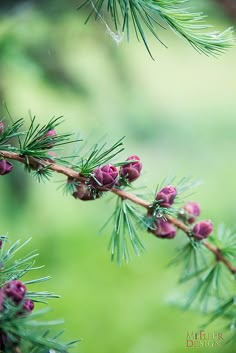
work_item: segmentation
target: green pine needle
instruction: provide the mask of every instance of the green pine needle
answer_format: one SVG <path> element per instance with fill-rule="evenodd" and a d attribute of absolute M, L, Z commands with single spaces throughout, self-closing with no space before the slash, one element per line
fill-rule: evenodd
<path fill-rule="evenodd" d="M 108 163 L 115 157 L 124 150 L 123 144 L 122 140 L 123 142 L 124 137 L 120 139 L 110 147 L 108 149 L 106 143 L 101 144 L 96 144 L 86 153 L 84 155 L 79 161 L 77 165 L 77 167 L 82 175 L 86 176 L 90 176 L 91 173 L 97 168 Z"/>
<path fill-rule="evenodd" d="M 189 239 L 187 243 L 181 248 L 176 256 L 169 264 L 169 266 L 176 266 L 180 265 L 182 269 L 182 273 L 179 280 L 180 283 L 183 283 L 197 276 L 203 272 L 208 269 L 212 261 L 212 257 L 202 243 Z"/>
<path fill-rule="evenodd" d="M 39 166 L 38 169 L 33 171 L 32 173 L 33 177 L 35 177 L 36 178 L 38 182 L 44 182 L 49 181 L 53 174 L 53 172 L 54 171 L 50 170 L 50 165 L 46 166 Z M 27 165 L 26 168 L 27 170 Z M 32 171 L 31 169 L 30 172 Z"/>
<path fill-rule="evenodd" d="M 116 208 L 112 216 L 105 225 L 106 226 L 110 220 L 114 220 L 114 226 L 112 236 L 109 245 L 111 252 L 111 257 L 112 261 L 116 260 L 118 265 L 121 265 L 123 260 L 127 262 L 131 261 L 130 248 L 132 248 L 134 252 L 137 256 L 142 254 L 145 248 L 139 235 L 140 231 L 140 226 L 142 223 L 142 218 L 139 214 L 137 210 L 132 207 L 128 200 L 124 200 L 118 199 L 117 201 Z"/>
<path fill-rule="evenodd" d="M 77 187 L 80 183 L 80 181 L 73 179 L 69 179 L 69 177 L 66 181 L 66 183 L 64 180 L 59 182 L 61 185 L 56 189 L 62 189 L 63 194 L 66 195 L 72 195 L 77 191 Z"/>
<path fill-rule="evenodd" d="M 104 23 L 111 34 L 115 37 L 115 35 L 110 28 L 103 17 L 104 10 L 108 12 L 114 24 L 115 29 L 118 33 L 125 32 L 129 41 L 131 32 L 131 27 L 133 27 L 138 40 L 142 40 L 151 57 L 153 58 L 148 43 L 146 31 L 149 31 L 161 44 L 165 45 L 160 38 L 159 32 L 160 28 L 166 25 L 172 30 L 187 41 L 195 49 L 200 53 L 210 56 L 216 56 L 223 53 L 234 45 L 234 37 L 232 27 L 222 32 L 209 31 L 210 26 L 205 22 L 206 16 L 199 12 L 192 12 L 188 9 L 182 6 L 190 1 L 188 0 L 99 0 L 95 1 L 91 0 L 86 0 L 79 8 L 86 6 L 92 9 L 85 23 L 94 15 L 95 20 L 100 19 Z"/>
<path fill-rule="evenodd" d="M 3 305 L 5 309 L 0 311 L 0 334 L 5 333 L 8 339 L 4 345 L 4 352 L 9 353 L 18 352 L 14 348 L 18 348 L 20 352 L 28 353 L 37 352 L 46 353 L 50 352 L 63 353 L 67 353 L 70 349 L 77 341 L 73 341 L 66 343 L 62 342 L 60 338 L 63 331 L 55 332 L 54 326 L 63 323 L 63 320 L 49 321 L 37 320 L 48 312 L 48 309 L 35 310 L 31 313 L 22 315 L 22 309 L 23 303 L 16 305 L 11 298 L 4 297 Z M 30 271 L 38 269 L 34 267 L 35 259 L 38 256 L 37 251 L 32 251 L 20 258 L 21 251 L 28 243 L 30 239 L 22 244 L 18 240 L 6 250 L 7 236 L 2 236 L 3 245 L 0 251 L 0 265 L 2 263 L 0 275 L 0 287 L 2 288 L 10 281 L 21 278 Z M 36 292 L 28 290 L 31 284 L 38 284 L 47 281 L 50 277 L 46 276 L 23 282 L 27 287 L 27 291 L 25 297 L 30 299 L 36 303 L 43 303 L 47 304 L 47 299 L 59 298 L 55 294 L 45 291 Z"/>
<path fill-rule="evenodd" d="M 236 297 L 232 295 L 228 300 L 217 306 L 217 308 L 211 312 L 209 320 L 201 327 L 205 328 L 207 327 L 216 321 L 216 320 L 223 319 L 226 323 L 223 328 L 223 330 L 227 335 L 228 333 L 226 340 L 224 337 L 225 343 L 225 344 L 234 343 L 235 345 L 236 339 Z"/>
<path fill-rule="evenodd" d="M 218 228 L 218 230 L 215 235 L 215 236 L 210 239 L 212 243 L 218 247 L 219 248 L 220 248 L 224 256 L 230 260 L 236 263 L 236 229 L 227 229 L 222 223 Z"/>
<path fill-rule="evenodd" d="M 207 250 L 202 243 L 190 239 L 188 243 L 181 249 L 176 257 L 171 261 L 170 265 L 175 265 L 173 266 L 181 265 L 182 271 L 179 281 L 180 284 L 191 283 L 190 291 L 185 296 L 183 307 L 185 309 L 189 309 L 194 304 L 201 310 L 204 312 L 208 312 L 208 310 L 228 296 L 233 291 L 233 287 L 231 275 L 229 272 L 221 262 L 217 262 L 213 256 L 207 252 Z"/>
<path fill-rule="evenodd" d="M 46 125 L 40 126 L 40 124 L 36 123 L 36 117 L 31 118 L 31 123 L 20 149 L 21 154 L 29 157 L 32 156 L 35 158 L 42 159 L 48 158 L 48 152 L 52 147 L 56 147 L 73 142 L 69 140 L 72 134 L 58 134 L 51 136 L 46 136 L 47 132 L 53 129 L 59 125 L 62 121 L 62 117 L 52 118 Z"/>
<path fill-rule="evenodd" d="M 10 151 L 18 151 L 18 149 L 10 144 L 9 142 L 13 142 L 11 140 L 15 138 L 20 138 L 18 137 L 22 135 L 25 133 L 20 131 L 20 130 L 24 122 L 24 120 L 22 119 L 20 119 L 18 120 L 5 128 L 4 132 L 0 134 L 0 149 Z"/>

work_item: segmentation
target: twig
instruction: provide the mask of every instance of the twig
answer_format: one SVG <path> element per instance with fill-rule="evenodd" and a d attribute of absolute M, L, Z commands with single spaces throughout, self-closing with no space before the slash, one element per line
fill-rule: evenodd
<path fill-rule="evenodd" d="M 15 160 L 23 164 L 27 164 L 27 160 L 34 165 L 38 163 L 40 165 L 47 167 L 52 170 L 56 172 L 64 175 L 68 177 L 83 181 L 89 180 L 78 172 L 68 167 L 62 166 L 58 164 L 44 160 L 40 160 L 32 157 L 27 157 L 19 155 L 18 153 L 0 150 L 0 156 L 9 159 Z M 236 268 L 231 263 L 223 254 L 221 250 L 209 242 L 205 240 L 201 241 L 207 249 L 212 252 L 215 256 L 217 261 L 224 263 L 229 270 L 232 274 L 236 274 Z M 134 203 L 148 209 L 152 208 L 152 204 L 145 200 L 133 194 L 121 189 L 114 188 L 110 191 L 123 199 L 128 199 Z M 170 216 L 167 216 L 167 219 L 179 229 L 181 229 L 188 237 L 190 231 L 189 227 L 179 220 L 174 218 Z"/>

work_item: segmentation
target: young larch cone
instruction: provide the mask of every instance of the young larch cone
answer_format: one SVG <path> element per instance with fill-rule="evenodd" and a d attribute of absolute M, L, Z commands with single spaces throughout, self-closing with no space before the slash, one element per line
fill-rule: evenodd
<path fill-rule="evenodd" d="M 168 208 L 172 206 L 174 202 L 176 195 L 177 195 L 177 191 L 175 187 L 171 185 L 165 187 L 158 192 L 156 196 L 156 200 L 157 200 L 160 206 Z"/>
<path fill-rule="evenodd" d="M 140 159 L 138 156 L 134 155 L 127 158 L 127 161 L 132 160 L 136 160 L 134 161 L 122 166 L 120 169 L 120 177 L 130 183 L 138 179 L 141 173 L 142 167 L 142 162 L 141 164 Z"/>
<path fill-rule="evenodd" d="M 118 169 L 114 166 L 110 164 L 109 164 L 96 169 L 90 179 L 91 185 L 96 189 L 104 191 L 108 191 L 113 188 L 117 181 L 118 175 Z"/>

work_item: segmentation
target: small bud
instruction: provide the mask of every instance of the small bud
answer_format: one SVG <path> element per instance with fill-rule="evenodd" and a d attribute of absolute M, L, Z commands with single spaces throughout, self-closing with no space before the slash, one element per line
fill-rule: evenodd
<path fill-rule="evenodd" d="M 53 148 L 55 144 L 54 139 L 57 135 L 56 130 L 54 129 L 52 129 L 48 131 L 45 136 L 47 136 L 45 137 L 53 142 L 47 144 L 47 148 Z"/>
<path fill-rule="evenodd" d="M 4 125 L 2 121 L 0 121 L 0 133 L 1 135 L 4 131 L 5 130 Z"/>
<path fill-rule="evenodd" d="M 0 162 L 0 175 L 5 175 L 9 173 L 13 170 L 13 164 L 10 162 L 4 159 L 1 159 Z"/>
<path fill-rule="evenodd" d="M 102 167 L 98 168 L 94 171 L 93 175 L 90 180 L 91 184 L 94 188 L 99 190 L 106 191 L 110 190 L 116 183 L 118 176 L 118 171 L 116 167 L 110 164 L 109 164 Z"/>
<path fill-rule="evenodd" d="M 141 173 L 142 167 L 142 162 L 141 164 L 140 159 L 138 156 L 134 155 L 127 158 L 127 161 L 132 160 L 137 160 L 134 162 L 132 162 L 125 165 L 120 168 L 120 176 L 125 179 L 130 183 L 138 179 Z"/>
<path fill-rule="evenodd" d="M 33 311 L 34 307 L 34 303 L 31 299 L 27 299 L 24 301 L 23 310 L 24 312 L 28 312 L 29 313 Z"/>
<path fill-rule="evenodd" d="M 6 285 L 4 289 L 4 292 L 6 296 L 12 298 L 15 303 L 18 303 L 22 301 L 26 293 L 26 288 L 24 284 L 21 281 L 17 280 L 13 280 Z"/>
<path fill-rule="evenodd" d="M 205 221 L 201 221 L 196 224 L 195 225 L 193 229 L 193 237 L 197 240 L 201 240 L 207 238 L 213 231 L 213 225 L 211 220 L 207 220 Z"/>
<path fill-rule="evenodd" d="M 156 200 L 160 202 L 158 202 L 160 206 L 168 208 L 172 206 L 174 202 L 175 198 L 177 194 L 177 191 L 175 187 L 171 185 L 169 185 L 160 190 L 157 194 L 156 199 Z"/>
<path fill-rule="evenodd" d="M 177 232 L 175 227 L 168 221 L 164 221 L 163 219 L 159 219 L 156 224 L 156 229 L 152 230 L 148 230 L 151 232 L 156 236 L 160 238 L 162 238 L 171 239 L 175 237 Z"/>
<path fill-rule="evenodd" d="M 196 202 L 189 202 L 183 207 L 186 212 L 185 214 L 187 222 L 190 224 L 191 224 L 195 222 L 197 217 L 199 217 L 201 213 L 201 209 L 199 204 Z"/>
<path fill-rule="evenodd" d="M 46 134 L 46 137 L 56 136 L 57 134 L 55 129 L 53 129 L 49 130 Z"/>
<path fill-rule="evenodd" d="M 80 184 L 76 186 L 76 190 L 73 194 L 74 198 L 79 199 L 85 201 L 94 200 L 101 197 L 102 196 L 102 192 L 93 188 L 89 187 L 89 186 L 82 182 Z"/>

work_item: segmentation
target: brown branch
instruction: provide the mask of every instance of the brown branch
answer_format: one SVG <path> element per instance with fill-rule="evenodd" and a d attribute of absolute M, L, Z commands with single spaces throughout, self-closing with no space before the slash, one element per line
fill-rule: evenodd
<path fill-rule="evenodd" d="M 173 224 L 179 229 L 180 229 L 189 236 L 189 229 L 190 231 L 189 227 L 179 220 L 169 216 L 167 217 L 169 221 Z"/>
<path fill-rule="evenodd" d="M 217 261 L 224 263 L 231 273 L 236 274 L 236 269 L 227 258 L 223 255 L 222 250 L 218 248 L 212 244 L 206 241 L 203 241 L 203 243 L 211 252 L 215 254 Z"/>
<path fill-rule="evenodd" d="M 64 175 L 68 177 L 83 181 L 89 180 L 76 171 L 71 168 L 62 166 L 55 163 L 44 160 L 39 160 L 33 157 L 28 157 L 22 156 L 14 152 L 4 151 L 0 151 L 0 156 L 9 159 L 15 160 L 21 163 L 27 164 L 27 160 L 34 165 L 41 165 L 47 167 L 52 170 L 56 172 Z M 121 189 L 114 188 L 110 191 L 123 199 L 127 199 L 138 205 L 142 206 L 148 210 L 152 207 L 152 204 L 145 200 L 133 194 Z M 217 261 L 224 263 L 231 273 L 236 274 L 236 268 L 231 263 L 223 254 L 221 250 L 212 244 L 205 240 L 201 241 L 207 249 L 212 252 L 215 256 Z M 167 219 L 179 229 L 181 229 L 188 237 L 190 232 L 189 227 L 179 220 L 171 216 L 167 216 Z"/>
<path fill-rule="evenodd" d="M 231 17 L 234 21 L 236 18 L 236 5 L 235 0 L 213 0 L 217 3 L 222 7 L 229 17 Z"/>
<path fill-rule="evenodd" d="M 202 242 L 207 249 L 212 252 L 215 256 L 217 261 L 222 262 L 225 264 L 231 273 L 236 274 L 236 269 L 230 262 L 223 254 L 221 249 L 218 248 L 212 244 L 205 240 L 202 241 Z M 188 226 L 187 226 L 179 220 L 172 217 L 168 217 L 168 220 L 178 228 L 182 230 L 184 232 L 189 236 L 189 230 Z"/>
<path fill-rule="evenodd" d="M 133 194 L 127 192 L 121 189 L 113 188 L 111 191 L 122 198 L 123 200 L 128 199 L 133 202 L 145 208 L 149 209 L 152 205 L 153 204 L 149 204 L 151 203 L 147 201 L 141 198 L 140 198 Z"/>
<path fill-rule="evenodd" d="M 65 167 L 49 161 L 44 160 L 40 160 L 33 157 L 28 157 L 22 156 L 14 152 L 4 151 L 0 150 L 0 156 L 2 156 L 5 158 L 15 160 L 22 163 L 26 165 L 28 162 L 33 165 L 41 165 L 47 167 L 48 167 L 52 170 L 58 173 L 63 174 L 71 178 L 74 178 L 83 181 L 87 179 L 85 178 L 71 168 Z"/>

